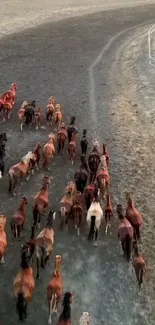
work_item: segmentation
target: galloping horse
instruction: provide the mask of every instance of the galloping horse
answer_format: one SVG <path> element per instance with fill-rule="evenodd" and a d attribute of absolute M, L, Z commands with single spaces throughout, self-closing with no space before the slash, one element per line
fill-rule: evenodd
<path fill-rule="evenodd" d="M 93 241 L 95 236 L 95 241 L 94 246 L 98 246 L 97 241 L 99 229 L 101 225 L 101 223 L 103 219 L 103 212 L 100 205 L 98 197 L 99 193 L 98 189 L 97 187 L 94 191 L 94 197 L 93 202 L 92 202 L 90 207 L 87 213 L 87 217 L 86 218 L 88 225 L 90 228 L 88 236 L 88 240 L 92 240 Z"/>
<path fill-rule="evenodd" d="M 140 230 L 142 226 L 143 222 L 142 216 L 135 207 L 133 201 L 131 197 L 131 193 L 127 192 L 126 195 L 127 204 L 126 213 L 126 217 L 131 224 L 134 230 L 134 238 L 135 240 L 140 239 Z"/>
<path fill-rule="evenodd" d="M 74 163 L 75 158 L 76 144 L 76 135 L 77 134 L 73 133 L 71 139 L 71 140 L 68 145 L 68 149 L 69 159 L 73 165 Z"/>
<path fill-rule="evenodd" d="M 23 127 L 25 119 L 24 117 L 25 109 L 27 108 L 28 104 L 28 102 L 26 101 L 24 101 L 20 109 L 19 108 L 17 115 L 18 113 L 19 124 L 20 122 L 20 126 L 21 132 L 23 129 Z"/>
<path fill-rule="evenodd" d="M 118 204 L 117 207 L 117 212 L 119 220 L 118 231 L 118 237 L 120 240 L 122 248 L 124 255 L 124 256 L 128 262 L 130 261 L 131 257 L 132 246 L 133 234 L 133 228 L 129 221 L 124 217 L 123 209 L 121 204 Z"/>
<path fill-rule="evenodd" d="M 7 245 L 7 240 L 5 230 L 6 220 L 6 216 L 2 215 L 0 215 L 0 264 L 4 264 L 5 263 L 4 256 Z"/>
<path fill-rule="evenodd" d="M 48 101 L 48 105 L 45 107 L 47 108 L 46 113 L 46 118 L 47 124 L 48 122 L 50 126 L 52 123 L 54 113 L 55 105 L 55 98 L 52 96 L 51 96 Z"/>
<path fill-rule="evenodd" d="M 35 126 L 35 127 L 37 131 L 40 125 L 41 113 L 41 108 L 39 107 L 38 106 L 34 114 L 34 118 L 33 122 Z"/>
<path fill-rule="evenodd" d="M 57 307 L 62 295 L 62 277 L 60 273 L 60 269 L 61 257 L 60 255 L 56 255 L 55 258 L 55 269 L 48 284 L 47 289 L 47 298 L 48 302 L 49 312 L 48 324 L 51 324 L 51 318 L 53 312 L 57 313 Z"/>
<path fill-rule="evenodd" d="M 81 316 L 79 321 L 79 325 L 89 325 L 90 323 L 90 313 L 88 312 L 84 312 L 80 314 L 82 315 Z"/>
<path fill-rule="evenodd" d="M 83 210 L 81 200 L 81 192 L 78 192 L 76 193 L 75 204 L 74 203 L 71 211 L 71 214 L 75 222 L 75 227 L 77 230 L 77 235 L 80 235 L 80 229 L 82 218 Z"/>
<path fill-rule="evenodd" d="M 146 273 L 146 267 L 145 262 L 142 256 L 139 252 L 136 240 L 133 244 L 133 249 L 134 253 L 132 259 L 133 270 L 134 270 L 137 280 L 139 287 L 140 288 L 141 288 L 143 283 L 143 279 Z"/>
<path fill-rule="evenodd" d="M 70 183 L 69 181 L 65 189 L 65 194 L 61 200 L 60 203 L 60 210 L 59 212 L 60 216 L 60 227 L 62 231 L 64 227 L 65 227 L 69 218 L 71 214 L 71 210 L 74 203 L 74 201 L 76 193 L 76 185 L 71 181 Z"/>
<path fill-rule="evenodd" d="M 39 279 L 40 262 L 41 260 L 41 267 L 45 268 L 47 261 L 48 261 L 53 249 L 54 239 L 53 221 L 55 218 L 55 212 L 50 211 L 48 217 L 47 222 L 45 227 L 39 234 L 36 239 L 36 248 L 37 266 L 37 270 L 36 279 Z"/>
<path fill-rule="evenodd" d="M 15 83 L 12 83 L 9 90 L 8 90 L 4 93 L 2 95 L 0 99 L 0 107 L 3 112 L 3 118 L 4 122 L 7 116 L 7 119 L 10 119 L 11 114 L 11 110 L 14 104 L 15 100 L 16 93 L 16 89 L 17 87 Z"/>
<path fill-rule="evenodd" d="M 34 166 L 32 167 L 36 166 L 36 169 L 39 170 L 40 155 L 40 150 L 42 147 L 41 143 L 39 142 L 38 141 L 35 145 L 34 149 L 33 150 L 34 156 L 35 154 L 36 161 L 34 161 Z"/>
<path fill-rule="evenodd" d="M 58 145 L 57 149 L 58 153 L 62 154 L 64 152 L 64 148 L 65 142 L 67 138 L 67 130 L 65 124 L 66 123 L 62 123 L 60 126 L 60 127 L 57 134 L 57 141 Z"/>
<path fill-rule="evenodd" d="M 34 162 L 36 158 L 35 157 L 34 153 L 31 151 L 24 156 L 20 162 L 15 165 L 11 167 L 10 168 L 8 173 L 9 177 L 9 192 L 11 192 L 15 195 L 16 186 L 19 180 L 22 185 L 22 180 L 25 174 L 26 175 L 27 173 L 27 181 L 29 178 L 32 167 L 32 162 Z"/>
<path fill-rule="evenodd" d="M 31 233 L 30 237 L 24 246 L 23 245 L 22 252 L 26 244 L 29 248 L 30 252 L 30 256 L 33 261 L 33 256 L 35 249 L 36 244 L 35 233 L 35 226 L 31 226 Z"/>
<path fill-rule="evenodd" d="M 25 205 L 27 205 L 27 199 L 26 197 L 22 197 L 22 199 L 20 201 L 18 210 L 13 216 L 10 222 L 11 231 L 12 241 L 12 245 L 14 245 L 14 238 L 16 238 L 20 239 L 22 235 L 22 231 L 24 227 L 25 219 Z"/>
<path fill-rule="evenodd" d="M 33 211 L 34 226 L 40 227 L 41 217 L 41 216 L 46 208 L 47 208 L 49 199 L 49 185 L 51 182 L 49 177 L 48 176 L 44 176 L 43 181 L 43 185 L 38 193 L 34 196 Z"/>
<path fill-rule="evenodd" d="M 110 198 L 110 194 L 107 194 L 106 197 L 107 200 L 105 208 L 105 219 L 106 225 L 105 230 L 105 234 L 107 234 L 108 230 L 108 228 L 112 227 L 111 226 L 111 222 L 113 215 L 113 211 Z"/>
<path fill-rule="evenodd" d="M 87 182 L 88 176 L 88 168 L 85 158 L 85 156 L 81 156 L 81 164 L 79 169 L 74 175 L 74 177 L 76 185 L 77 191 L 81 191 L 79 192 L 83 193 L 85 187 Z"/>
<path fill-rule="evenodd" d="M 66 292 L 64 296 L 63 303 L 62 302 L 63 309 L 56 324 L 57 325 L 71 325 L 71 304 L 73 299 L 73 295 L 69 292 Z"/>
<path fill-rule="evenodd" d="M 99 146 L 97 141 L 95 141 L 95 145 L 90 155 L 89 154 L 88 163 L 91 173 L 90 176 L 90 183 L 95 181 L 97 171 L 101 160 L 100 159 Z"/>
<path fill-rule="evenodd" d="M 19 320 L 22 321 L 27 318 L 27 306 L 30 300 L 31 300 L 33 289 L 34 291 L 35 283 L 33 274 L 33 270 L 30 264 L 30 254 L 29 249 L 26 245 L 25 248 L 22 252 L 21 261 L 21 268 L 19 272 L 17 274 L 14 280 L 13 285 L 13 292 L 16 302 L 16 309 L 19 316 Z"/>
<path fill-rule="evenodd" d="M 53 133 L 52 133 L 48 135 L 49 140 L 48 141 L 44 146 L 43 149 L 43 156 L 44 160 L 43 167 L 48 169 L 48 165 L 50 164 L 51 160 L 52 159 L 55 152 L 54 141 L 55 137 Z"/>
<path fill-rule="evenodd" d="M 94 184 L 93 182 L 89 184 L 85 187 L 84 192 L 84 196 L 87 210 L 88 212 L 88 208 L 89 209 L 92 202 L 93 198 L 94 191 L 96 187 L 95 183 Z"/>
<path fill-rule="evenodd" d="M 2 178 L 4 174 L 5 166 L 4 162 L 5 152 L 5 144 L 7 141 L 7 137 L 6 133 L 1 133 L 0 136 L 0 178 Z"/>
<path fill-rule="evenodd" d="M 87 131 L 85 128 L 83 131 L 83 135 L 80 143 L 82 154 L 82 155 L 86 156 L 87 152 L 88 142 L 86 136 Z"/>
<path fill-rule="evenodd" d="M 108 191 L 108 187 L 110 180 L 110 178 L 107 167 L 103 168 L 101 168 L 97 174 L 96 178 L 97 180 L 98 186 L 100 190 L 101 197 L 101 201 L 103 202 L 107 189 Z"/>
<path fill-rule="evenodd" d="M 54 116 L 54 120 L 57 127 L 57 129 L 58 129 L 60 125 L 62 120 L 62 116 L 60 104 L 57 104 L 56 106 L 56 110 Z"/>

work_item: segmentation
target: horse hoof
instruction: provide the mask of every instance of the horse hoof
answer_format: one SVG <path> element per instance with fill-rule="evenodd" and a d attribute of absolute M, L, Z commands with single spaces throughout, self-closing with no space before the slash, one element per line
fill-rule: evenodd
<path fill-rule="evenodd" d="M 5 263 L 4 258 L 5 257 L 2 257 L 0 263 L 0 264 L 4 264 Z"/>
<path fill-rule="evenodd" d="M 97 247 L 98 245 L 96 241 L 94 244 L 94 247 Z"/>
<path fill-rule="evenodd" d="M 34 170 L 31 171 L 32 175 L 34 175 Z"/>

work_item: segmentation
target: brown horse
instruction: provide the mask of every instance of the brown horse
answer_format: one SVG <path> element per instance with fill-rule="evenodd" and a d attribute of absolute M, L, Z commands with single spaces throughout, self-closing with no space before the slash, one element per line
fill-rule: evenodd
<path fill-rule="evenodd" d="M 133 228 L 129 221 L 125 218 L 123 211 L 123 208 L 121 204 L 118 204 L 117 207 L 117 212 L 119 220 L 118 231 L 118 237 L 120 241 L 122 249 L 124 256 L 128 262 L 130 261 L 131 257 L 132 248 L 133 234 Z"/>
<path fill-rule="evenodd" d="M 39 170 L 40 155 L 40 150 L 42 147 L 41 143 L 39 142 L 38 141 L 35 145 L 33 152 L 35 156 L 34 165 L 33 167 L 36 166 L 36 169 Z M 31 170 L 34 171 L 34 170 L 35 169 Z"/>
<path fill-rule="evenodd" d="M 102 203 L 105 197 L 106 192 L 107 192 L 110 180 L 110 175 L 109 177 L 108 169 L 106 168 L 101 168 L 97 174 L 96 178 L 97 180 L 98 186 L 100 190 L 101 199 Z"/>
<path fill-rule="evenodd" d="M 25 111 L 26 107 L 27 109 L 28 103 L 27 101 L 24 101 L 21 107 L 18 111 L 17 116 L 18 114 L 18 118 L 20 125 L 21 132 L 23 129 L 23 127 L 25 119 L 24 115 Z"/>
<path fill-rule="evenodd" d="M 67 136 L 67 129 L 64 123 L 63 122 L 60 126 L 60 128 L 57 133 L 57 145 L 58 143 L 57 151 L 59 154 L 63 154 L 64 150 L 65 140 L 66 142 Z"/>
<path fill-rule="evenodd" d="M 131 197 L 131 193 L 127 192 L 126 195 L 127 204 L 126 213 L 126 217 L 131 224 L 134 230 L 134 238 L 135 240 L 139 240 L 140 238 L 140 230 L 142 226 L 143 222 L 143 220 L 142 216 L 136 208 L 135 209 L 134 203 Z"/>
<path fill-rule="evenodd" d="M 14 104 L 15 100 L 16 93 L 16 89 L 17 87 L 15 83 L 12 83 L 9 90 L 8 90 L 4 93 L 2 95 L 0 99 L 0 107 L 3 112 L 3 120 L 5 121 L 6 117 L 8 119 L 10 119 L 11 114 L 11 110 Z"/>
<path fill-rule="evenodd" d="M 77 191 L 81 192 L 82 194 L 83 192 L 85 187 L 88 179 L 88 168 L 85 158 L 84 154 L 82 157 L 81 155 L 81 164 L 79 169 L 74 175 L 74 177 L 76 185 Z"/>
<path fill-rule="evenodd" d="M 27 198 L 25 197 L 23 197 L 20 201 L 18 210 L 13 216 L 10 223 L 11 231 L 12 241 L 12 245 L 14 245 L 14 239 L 16 238 L 20 239 L 22 235 L 22 231 L 24 227 L 25 219 L 25 205 L 27 205 Z"/>
<path fill-rule="evenodd" d="M 84 191 L 84 196 L 87 210 L 88 212 L 88 208 L 89 210 L 91 204 L 93 200 L 93 196 L 94 192 L 96 186 L 95 183 L 91 182 L 93 183 L 88 184 L 85 188 Z"/>
<path fill-rule="evenodd" d="M 97 171 L 101 160 L 100 159 L 100 154 L 98 150 L 98 147 L 96 146 L 95 145 L 90 155 L 89 154 L 88 163 L 90 170 L 90 179 L 89 181 L 90 183 L 95 181 Z"/>
<path fill-rule="evenodd" d="M 80 235 L 80 228 L 82 219 L 83 211 L 81 199 L 81 192 L 77 192 L 76 194 L 75 205 L 74 203 L 71 211 L 71 214 L 75 222 L 75 227 L 77 230 L 77 235 Z"/>
<path fill-rule="evenodd" d="M 52 133 L 48 135 L 49 139 L 47 143 L 44 145 L 43 150 L 43 155 L 44 161 L 43 166 L 45 169 L 46 167 L 48 171 L 49 170 L 48 165 L 50 164 L 51 160 L 53 157 L 53 156 L 55 153 L 54 141 L 55 137 L 53 133 Z"/>
<path fill-rule="evenodd" d="M 5 231 L 6 221 L 6 216 L 2 215 L 0 215 L 0 264 L 4 264 L 5 263 L 4 256 L 7 245 L 7 240 Z"/>
<path fill-rule="evenodd" d="M 48 324 L 51 324 L 51 319 L 52 313 L 56 312 L 57 314 L 57 307 L 62 295 L 62 277 L 60 273 L 60 269 L 61 257 L 60 255 L 56 255 L 55 258 L 55 269 L 48 284 L 47 289 L 47 298 L 48 302 L 49 312 Z"/>
<path fill-rule="evenodd" d="M 71 181 L 70 183 L 69 181 L 65 189 L 65 194 L 61 200 L 60 203 L 60 212 L 59 210 L 60 218 L 60 229 L 63 230 L 67 223 L 67 222 L 71 215 L 71 211 L 74 203 L 76 192 L 76 185 Z"/>
<path fill-rule="evenodd" d="M 26 156 L 24 156 L 20 162 L 10 168 L 8 173 L 9 177 L 9 192 L 13 193 L 15 196 L 16 192 L 16 186 L 19 181 L 22 186 L 22 182 L 24 175 L 27 175 L 27 180 L 29 179 L 31 171 L 32 171 L 32 162 L 36 161 L 35 160 L 35 156 L 33 152 L 31 151 L 29 152 L 28 152 Z"/>
<path fill-rule="evenodd" d="M 105 230 L 105 234 L 107 234 L 108 230 L 109 227 L 110 229 L 113 215 L 113 211 L 110 198 L 110 194 L 108 194 L 106 195 L 106 199 L 105 214 L 105 219 L 106 225 Z"/>
<path fill-rule="evenodd" d="M 76 135 L 77 134 L 73 133 L 71 139 L 71 140 L 68 145 L 68 149 L 69 159 L 70 160 L 72 164 L 74 164 L 76 149 Z"/>
<path fill-rule="evenodd" d="M 33 257 L 35 249 L 36 244 L 35 233 L 35 226 L 32 226 L 31 229 L 31 233 L 30 237 L 24 246 L 22 246 L 21 254 L 24 248 L 25 250 L 26 245 L 28 248 L 29 246 L 30 256 L 33 261 Z"/>
<path fill-rule="evenodd" d="M 54 118 L 55 124 L 57 127 L 58 130 L 60 125 L 61 124 L 62 118 L 62 116 L 60 104 L 57 104 L 56 106 L 56 110 L 54 114 Z"/>
<path fill-rule="evenodd" d="M 63 308 L 63 309 L 56 324 L 57 325 L 71 325 L 71 304 L 73 299 L 73 295 L 69 292 L 66 292 L 64 296 L 62 304 Z"/>
<path fill-rule="evenodd" d="M 46 120 L 49 125 L 52 125 L 53 115 L 54 117 L 55 103 L 55 98 L 52 96 L 51 96 L 48 101 L 48 104 L 46 108 L 47 108 L 46 113 Z"/>
<path fill-rule="evenodd" d="M 49 185 L 51 182 L 49 177 L 48 176 L 44 176 L 43 181 L 43 185 L 40 190 L 34 197 L 33 210 L 33 214 L 34 226 L 40 227 L 41 217 L 41 216 L 47 207 L 48 206 L 49 196 Z"/>
<path fill-rule="evenodd" d="M 33 289 L 34 291 L 35 284 L 33 272 L 33 270 L 30 264 L 30 254 L 29 249 L 26 245 L 25 248 L 22 252 L 21 259 L 21 268 L 17 274 L 14 280 L 13 285 L 13 292 L 16 303 L 16 310 L 18 314 L 20 322 L 27 318 L 27 306 L 30 300 L 31 300 Z"/>
<path fill-rule="evenodd" d="M 143 280 L 144 277 L 146 273 L 146 267 L 145 262 L 142 256 L 139 252 L 137 243 L 136 240 L 133 244 L 133 251 L 134 253 L 132 259 L 132 263 L 133 269 L 135 273 L 139 287 L 140 288 L 142 288 Z"/>
<path fill-rule="evenodd" d="M 39 234 L 36 239 L 36 248 L 37 266 L 37 271 L 36 278 L 39 279 L 40 273 L 39 275 L 40 269 L 40 260 L 41 262 L 41 267 L 45 268 L 47 261 L 48 261 L 53 249 L 54 239 L 53 221 L 55 218 L 56 213 L 51 211 L 50 210 L 48 217 L 47 222 L 45 227 Z"/>
<path fill-rule="evenodd" d="M 37 107 L 36 112 L 35 110 L 33 122 L 35 126 L 35 127 L 37 131 L 40 125 L 41 115 L 41 108 L 39 107 Z"/>

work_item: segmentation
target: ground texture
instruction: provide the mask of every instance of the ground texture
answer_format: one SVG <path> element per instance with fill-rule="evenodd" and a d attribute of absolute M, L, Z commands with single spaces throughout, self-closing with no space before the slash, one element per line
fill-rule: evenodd
<path fill-rule="evenodd" d="M 46 142 L 47 136 L 51 129 L 29 130 L 20 131 L 17 121 L 16 110 L 23 100 L 35 99 L 44 109 L 49 96 L 54 94 L 61 105 L 66 122 L 74 113 L 77 117 L 77 123 L 80 133 L 85 126 L 88 130 L 89 140 L 91 145 L 92 134 L 98 136 L 101 142 L 107 142 L 111 161 L 110 168 L 112 201 L 115 208 L 117 202 L 125 204 L 125 190 L 133 190 L 136 205 L 143 215 L 145 220 L 142 235 L 141 247 L 148 265 L 148 272 L 143 290 L 139 294 L 134 276 L 129 267 L 121 257 L 117 239 L 116 215 L 113 230 L 106 236 L 101 228 L 99 245 L 97 249 L 88 244 L 86 239 L 87 229 L 83 229 L 81 237 L 77 237 L 73 228 L 62 234 L 55 222 L 55 242 L 53 254 L 62 254 L 62 262 L 63 290 L 70 290 L 75 293 L 74 303 L 72 307 L 72 325 L 78 324 L 78 320 L 82 311 L 90 311 L 93 325 L 103 324 L 110 325 L 154 325 L 155 312 L 154 307 L 155 302 L 154 293 L 155 274 L 154 265 L 155 252 L 154 233 L 154 210 L 155 206 L 154 181 L 155 172 L 154 167 L 154 133 L 153 105 L 151 106 L 154 91 L 149 80 L 149 74 L 153 78 L 155 72 L 148 66 L 147 46 L 147 31 L 154 19 L 154 5 L 140 7 L 105 11 L 85 16 L 47 24 L 15 34 L 0 39 L 0 65 L 1 93 L 11 82 L 16 81 L 18 88 L 16 106 L 11 121 L 5 124 L 1 122 L 0 131 L 7 131 L 8 137 L 6 160 L 6 170 L 18 161 L 27 151 L 32 149 L 36 141 Z M 20 198 L 24 195 L 28 197 L 27 217 L 23 241 L 29 236 L 32 222 L 32 197 L 40 187 L 44 173 L 42 169 L 20 188 L 16 198 L 9 197 L 7 193 L 8 187 L 8 180 L 7 175 L 1 180 L 0 195 L 0 211 L 7 214 L 8 222 L 7 228 L 8 240 L 5 265 L 0 267 L 0 319 L 2 324 L 15 325 L 18 320 L 15 311 L 12 293 L 12 286 L 13 280 L 19 268 L 19 258 L 20 242 L 12 248 L 10 239 L 9 220 L 16 209 Z M 77 149 L 77 163 L 73 168 L 68 161 L 66 153 L 62 162 L 62 157 L 56 156 L 51 165 L 51 170 L 48 174 L 53 178 L 50 189 L 50 208 L 58 211 L 58 204 L 67 181 L 73 178 L 73 174 L 79 164 L 79 149 Z M 47 314 L 46 287 L 53 269 L 53 259 L 51 258 L 46 270 L 41 272 L 41 279 L 37 282 L 32 301 L 29 306 L 27 324 L 47 324 Z M 45 223 L 45 215 L 42 219 L 42 227 Z M 41 124 L 45 126 L 44 115 Z"/>

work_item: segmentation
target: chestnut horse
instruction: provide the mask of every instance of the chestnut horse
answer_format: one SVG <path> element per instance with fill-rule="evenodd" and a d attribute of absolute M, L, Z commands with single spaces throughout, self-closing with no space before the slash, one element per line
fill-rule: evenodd
<path fill-rule="evenodd" d="M 46 120 L 49 125 L 53 124 L 52 123 L 54 113 L 55 105 L 55 100 L 53 96 L 51 96 L 48 101 L 48 105 L 45 107 L 47 108 L 46 113 Z"/>
<path fill-rule="evenodd" d="M 37 107 L 36 112 L 35 110 L 33 122 L 35 126 L 35 127 L 37 131 L 40 125 L 41 113 L 41 108 L 39 107 Z"/>
<path fill-rule="evenodd" d="M 100 159 L 100 154 L 98 150 L 98 146 L 96 145 L 93 149 L 90 155 L 89 154 L 88 163 L 90 170 L 90 183 L 95 181 L 97 171 L 101 160 Z"/>
<path fill-rule="evenodd" d="M 36 169 L 39 170 L 40 155 L 40 150 L 42 147 L 41 143 L 39 142 L 38 141 L 35 145 L 34 150 L 33 148 L 33 152 L 35 156 L 35 161 L 33 163 L 33 167 L 36 166 Z M 34 171 L 34 170 L 35 169 L 31 170 Z"/>
<path fill-rule="evenodd" d="M 20 322 L 21 321 L 25 321 L 23 320 L 27 318 L 27 306 L 30 300 L 31 300 L 33 289 L 34 291 L 35 283 L 33 274 L 33 270 L 30 264 L 30 254 L 29 249 L 26 245 L 25 248 L 22 252 L 21 261 L 21 268 L 19 272 L 17 274 L 14 280 L 13 285 L 13 292 L 16 303 L 16 310 L 18 314 Z"/>
<path fill-rule="evenodd" d="M 65 189 L 65 194 L 61 200 L 60 203 L 60 212 L 59 210 L 60 218 L 60 229 L 63 230 L 63 229 L 67 224 L 67 222 L 69 218 L 71 215 L 71 210 L 74 203 L 74 201 L 76 193 L 76 185 L 71 181 L 70 183 L 69 181 Z"/>
<path fill-rule="evenodd" d="M 136 240 L 133 244 L 133 251 L 134 253 L 132 259 L 132 263 L 133 269 L 135 273 L 139 287 L 140 288 L 142 288 L 143 280 L 144 277 L 146 273 L 146 267 L 145 262 L 142 256 L 139 252 L 137 243 Z"/>
<path fill-rule="evenodd" d="M 30 237 L 24 246 L 22 246 L 21 253 L 21 255 L 26 246 L 29 247 L 30 255 L 30 256 L 33 262 L 33 257 L 35 249 L 36 244 L 35 233 L 35 226 L 31 226 L 31 233 Z"/>
<path fill-rule="evenodd" d="M 50 210 L 48 217 L 47 222 L 45 227 L 39 234 L 36 239 L 36 248 L 37 266 L 37 270 L 36 279 L 39 279 L 40 273 L 39 275 L 40 269 L 40 261 L 41 263 L 41 267 L 45 268 L 47 261 L 48 261 L 53 249 L 54 239 L 53 221 L 55 218 L 56 213 L 51 211 Z"/>
<path fill-rule="evenodd" d="M 97 174 L 96 178 L 97 180 L 98 186 L 100 190 L 101 200 L 102 203 L 105 197 L 106 191 L 108 190 L 108 186 L 110 181 L 110 177 L 108 171 L 108 169 L 106 168 L 101 168 Z"/>
<path fill-rule="evenodd" d="M 9 90 L 8 90 L 4 93 L 2 95 L 0 99 L 0 106 L 3 112 L 3 118 L 4 122 L 7 116 L 7 119 L 10 119 L 11 114 L 11 110 L 14 104 L 15 100 L 16 93 L 16 89 L 17 87 L 15 83 L 12 83 Z"/>
<path fill-rule="evenodd" d="M 60 126 L 60 128 L 57 133 L 57 145 L 58 143 L 57 151 L 58 153 L 63 154 L 64 150 L 64 148 L 65 142 L 67 138 L 67 129 L 64 123 L 63 122 Z"/>
<path fill-rule="evenodd" d="M 103 151 L 102 155 L 105 156 L 107 167 L 109 167 L 109 156 L 107 151 L 107 147 L 106 144 L 103 144 Z"/>
<path fill-rule="evenodd" d="M 49 170 L 48 165 L 50 164 L 51 160 L 53 157 L 53 156 L 55 153 L 54 141 L 55 137 L 53 133 L 52 133 L 48 135 L 49 140 L 48 141 L 43 147 L 43 155 L 44 161 L 43 166 L 45 169 L 46 167 L 48 171 Z"/>
<path fill-rule="evenodd" d="M 57 307 L 62 295 L 62 277 L 60 273 L 60 269 L 61 257 L 60 255 L 56 255 L 55 258 L 55 269 L 48 284 L 47 289 L 47 298 L 48 302 L 49 312 L 48 324 L 51 324 L 51 319 L 52 313 L 57 313 Z"/>
<path fill-rule="evenodd" d="M 62 304 L 63 308 L 63 309 L 60 315 L 56 324 L 57 325 L 71 325 L 71 304 L 73 299 L 73 295 L 69 292 L 66 292 L 64 296 Z"/>
<path fill-rule="evenodd" d="M 76 135 L 77 134 L 73 133 L 71 139 L 71 140 L 68 145 L 68 149 L 69 159 L 70 160 L 72 164 L 74 164 L 76 149 Z"/>
<path fill-rule="evenodd" d="M 109 228 L 111 227 L 111 223 L 113 215 L 113 211 L 110 198 L 110 194 L 108 194 L 106 195 L 106 199 L 105 214 L 105 219 L 106 225 L 105 229 L 105 233 L 106 235 L 108 231 L 108 227 Z"/>
<path fill-rule="evenodd" d="M 24 156 L 20 162 L 15 165 L 11 167 L 10 168 L 8 173 L 9 177 L 9 192 L 11 192 L 15 195 L 16 194 L 15 192 L 18 181 L 20 181 L 21 186 L 22 184 L 22 180 L 25 174 L 26 175 L 27 173 L 27 180 L 29 179 L 30 173 L 32 169 L 32 162 L 34 162 L 36 158 L 35 157 L 34 153 L 31 151 Z"/>
<path fill-rule="evenodd" d="M 47 208 L 49 199 L 49 185 L 51 182 L 49 177 L 48 176 L 44 176 L 43 180 L 43 184 L 40 190 L 34 197 L 33 210 L 33 214 L 34 226 L 36 226 L 39 228 L 40 228 L 41 216 L 46 208 Z"/>
<path fill-rule="evenodd" d="M 25 111 L 26 107 L 27 109 L 28 103 L 27 101 L 24 101 L 20 109 L 19 108 L 17 115 L 18 113 L 19 124 L 20 122 L 20 126 L 21 132 L 23 129 L 23 127 L 25 119 L 24 115 Z"/>
<path fill-rule="evenodd" d="M 22 235 L 22 231 L 24 227 L 25 219 L 25 205 L 27 205 L 27 199 L 26 197 L 22 197 L 22 199 L 20 201 L 18 210 L 13 216 L 10 222 L 11 231 L 12 241 L 12 245 L 14 245 L 14 239 L 16 238 L 20 239 Z"/>
<path fill-rule="evenodd" d="M 80 228 L 82 219 L 83 211 L 81 199 L 81 192 L 77 192 L 76 194 L 75 205 L 74 203 L 71 211 L 72 218 L 74 219 L 75 223 L 75 229 L 77 229 L 77 235 L 80 235 Z"/>
<path fill-rule="evenodd" d="M 124 256 L 128 262 L 130 261 L 131 257 L 132 248 L 133 234 L 133 228 L 129 221 L 125 218 L 123 211 L 123 208 L 121 204 L 118 204 L 117 207 L 117 212 L 119 220 L 118 231 L 118 237 L 120 241 L 122 248 L 122 249 Z"/>
<path fill-rule="evenodd" d="M 87 210 L 88 212 L 88 208 L 89 209 L 92 202 L 93 198 L 94 191 L 96 187 L 95 183 L 94 184 L 93 182 L 89 184 L 85 187 L 84 192 L 84 196 Z"/>
<path fill-rule="evenodd" d="M 140 238 L 140 230 L 142 226 L 143 222 L 143 220 L 142 216 L 135 207 L 133 201 L 131 197 L 131 193 L 127 192 L 126 195 L 127 204 L 126 213 L 126 217 L 131 224 L 134 230 L 134 238 L 135 240 L 139 240 Z"/>
<path fill-rule="evenodd" d="M 82 157 L 81 155 L 81 164 L 79 169 L 74 175 L 74 177 L 76 185 L 77 191 L 81 191 L 79 192 L 83 193 L 85 187 L 88 179 L 88 168 L 85 158 L 84 154 Z"/>
<path fill-rule="evenodd" d="M 54 116 L 54 120 L 57 127 L 57 129 L 58 129 L 60 125 L 62 120 L 62 116 L 60 104 L 57 104 L 56 106 L 56 110 Z"/>
<path fill-rule="evenodd" d="M 6 216 L 2 215 L 0 215 L 0 264 L 4 264 L 5 263 L 4 256 L 7 245 L 7 240 L 5 231 L 6 221 Z"/>

